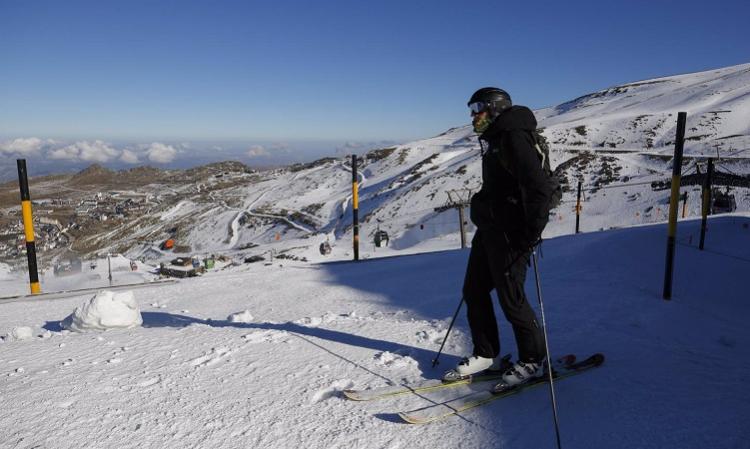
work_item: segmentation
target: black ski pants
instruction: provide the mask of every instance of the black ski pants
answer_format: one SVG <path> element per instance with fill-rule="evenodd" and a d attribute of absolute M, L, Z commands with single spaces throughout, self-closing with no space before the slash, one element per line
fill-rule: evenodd
<path fill-rule="evenodd" d="M 527 267 L 531 254 L 531 250 L 520 252 L 512 250 L 502 234 L 489 231 L 477 230 L 473 240 L 463 288 L 463 296 L 467 305 L 469 322 L 474 347 L 473 355 L 484 357 L 493 358 L 500 354 L 500 345 L 498 329 L 491 294 L 492 289 L 497 290 L 500 305 L 507 320 L 512 326 L 518 347 L 519 360 L 528 361 L 541 361 L 545 354 L 545 348 L 542 331 L 538 323 L 537 318 L 526 297 L 524 289 Z"/>

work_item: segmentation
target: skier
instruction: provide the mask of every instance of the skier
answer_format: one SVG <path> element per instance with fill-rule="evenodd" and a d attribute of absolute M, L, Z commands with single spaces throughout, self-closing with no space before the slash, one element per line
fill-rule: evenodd
<path fill-rule="evenodd" d="M 503 371 L 502 381 L 511 387 L 544 375 L 543 363 L 546 355 L 542 329 L 524 291 L 524 281 L 533 246 L 537 243 L 547 222 L 556 184 L 543 169 L 544 155 L 536 144 L 534 134 L 537 123 L 531 110 L 523 106 L 513 106 L 509 94 L 501 89 L 488 86 L 475 92 L 468 103 L 471 112 L 473 128 L 478 135 L 482 153 L 482 188 L 471 198 L 471 220 L 478 227 L 473 240 L 463 287 L 463 296 L 466 303 L 473 344 L 473 354 L 460 362 L 455 369 L 447 372 L 444 378 L 450 380 L 488 370 Z M 506 318 L 512 326 L 518 347 L 518 361 L 509 368 L 501 365 L 499 336 L 491 294 L 492 289 L 497 290 L 500 304 Z"/>

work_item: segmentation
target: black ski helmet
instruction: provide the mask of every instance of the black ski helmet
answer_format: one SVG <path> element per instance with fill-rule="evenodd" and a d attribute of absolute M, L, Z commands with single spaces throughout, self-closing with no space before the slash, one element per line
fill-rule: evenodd
<path fill-rule="evenodd" d="M 470 108 L 472 104 L 479 103 L 483 103 L 484 105 L 491 115 L 496 116 L 504 110 L 512 106 L 512 101 L 510 95 L 504 90 L 494 87 L 485 87 L 476 91 L 471 97 L 467 104 Z"/>

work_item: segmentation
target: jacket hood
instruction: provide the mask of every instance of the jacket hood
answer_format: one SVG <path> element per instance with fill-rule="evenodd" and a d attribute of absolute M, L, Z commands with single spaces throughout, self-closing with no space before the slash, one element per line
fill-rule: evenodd
<path fill-rule="evenodd" d="M 537 121 L 532 111 L 528 108 L 524 106 L 513 106 L 500 114 L 493 122 L 490 126 L 479 138 L 486 140 L 503 131 L 518 129 L 532 131 L 537 128 Z"/>

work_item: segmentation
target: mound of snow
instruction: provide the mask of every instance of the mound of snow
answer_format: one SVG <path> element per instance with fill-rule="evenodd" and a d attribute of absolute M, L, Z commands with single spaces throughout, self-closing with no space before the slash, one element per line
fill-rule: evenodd
<path fill-rule="evenodd" d="M 316 327 L 322 324 L 323 322 L 323 318 L 319 317 L 304 317 L 304 318 L 296 320 L 293 322 L 296 324 L 309 327 Z"/>
<path fill-rule="evenodd" d="M 234 323 L 251 323 L 254 318 L 248 310 L 244 310 L 246 311 L 234 313 L 228 316 L 227 321 Z"/>
<path fill-rule="evenodd" d="M 0 280 L 13 279 L 14 277 L 11 273 L 11 269 L 9 265 L 2 263 L 0 263 Z"/>
<path fill-rule="evenodd" d="M 399 354 L 398 352 L 394 353 L 386 351 L 375 354 L 373 358 L 376 364 L 386 368 L 407 368 L 411 366 L 417 366 L 418 362 L 410 356 Z"/>
<path fill-rule="evenodd" d="M 14 327 L 8 335 L 8 339 L 12 341 L 15 340 L 25 340 L 33 338 L 33 332 L 32 328 L 28 327 Z"/>
<path fill-rule="evenodd" d="M 140 311 L 131 291 L 116 293 L 104 290 L 99 292 L 93 297 L 80 306 L 62 322 L 62 327 L 69 330 L 81 332 L 89 330 L 101 330 L 113 328 L 133 328 L 141 325 L 143 321 Z"/>

